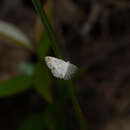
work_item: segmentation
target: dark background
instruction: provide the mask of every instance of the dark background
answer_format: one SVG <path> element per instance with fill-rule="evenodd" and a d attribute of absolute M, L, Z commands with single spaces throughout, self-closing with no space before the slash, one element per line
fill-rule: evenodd
<path fill-rule="evenodd" d="M 84 66 L 88 69 L 83 75 L 79 77 L 76 83 L 80 91 L 78 96 L 79 102 L 87 120 L 87 125 L 89 130 L 130 130 L 130 2 L 126 0 L 90 0 L 52 0 L 53 10 L 53 18 L 55 31 L 65 56 L 65 58 L 71 61 L 79 67 Z M 0 99 L 0 129 L 7 130 L 15 130 L 25 115 L 36 112 L 41 110 L 45 103 L 41 99 L 32 89 L 19 95 L 5 99 Z M 33 33 L 36 22 L 36 15 L 31 0 L 1 0 L 0 7 L 0 19 L 6 21 L 10 22 L 18 27 L 34 42 L 34 35 Z M 17 64 L 22 60 L 31 56 L 25 50 L 10 44 L 4 41 L 0 41 L 0 79 L 1 81 L 10 77 L 17 75 Z"/>

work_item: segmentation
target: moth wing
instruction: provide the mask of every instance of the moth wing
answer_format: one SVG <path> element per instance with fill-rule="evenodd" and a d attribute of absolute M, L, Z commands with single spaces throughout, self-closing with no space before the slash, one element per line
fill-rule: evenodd
<path fill-rule="evenodd" d="M 47 56 L 49 57 L 45 57 L 45 60 L 48 67 L 51 71 L 54 76 L 58 78 L 63 78 L 66 72 L 67 63 L 66 62 L 62 60 L 57 58 L 51 57 Z"/>
<path fill-rule="evenodd" d="M 54 57 L 46 56 L 45 59 L 46 64 L 49 69 L 52 69 L 53 67 L 55 58 Z"/>
<path fill-rule="evenodd" d="M 65 76 L 64 77 L 65 80 L 68 80 L 72 78 L 72 77 L 76 72 L 78 68 L 76 65 L 69 63 L 68 64 L 68 65 Z"/>

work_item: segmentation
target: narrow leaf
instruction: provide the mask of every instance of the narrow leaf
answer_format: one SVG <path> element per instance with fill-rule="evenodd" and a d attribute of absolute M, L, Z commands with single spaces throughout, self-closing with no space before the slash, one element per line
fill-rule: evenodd
<path fill-rule="evenodd" d="M 40 40 L 38 44 L 38 53 L 39 57 L 45 57 L 49 50 L 50 46 L 50 42 L 46 33 L 44 33 Z"/>
<path fill-rule="evenodd" d="M 43 121 L 43 115 L 39 114 L 35 114 L 30 116 L 29 116 L 24 119 L 20 125 L 20 126 L 18 130 L 43 130 L 44 126 Z"/>
<path fill-rule="evenodd" d="M 11 42 L 24 47 L 32 51 L 33 51 L 33 47 L 31 43 L 24 33 L 13 25 L 9 23 L 1 21 L 0 22 L 0 38 L 2 38 L 6 40 L 11 41 Z"/>
<path fill-rule="evenodd" d="M 32 78 L 33 77 L 25 76 L 17 76 L 19 77 L 11 78 L 9 79 L 4 81 L 1 83 L 0 84 L 0 98 L 2 98 L 14 95 L 15 94 L 17 94 L 24 91 L 24 90 L 29 88 L 30 86 L 31 88 Z"/>
<path fill-rule="evenodd" d="M 41 2 L 40 4 L 40 0 L 32 0 L 33 3 L 36 10 L 40 17 L 45 29 L 51 43 L 52 48 L 55 54 L 55 56 L 60 57 L 58 58 L 63 58 L 61 50 L 57 41 L 56 38 L 55 34 L 51 25 L 45 12 L 43 8 Z"/>
<path fill-rule="evenodd" d="M 52 84 L 50 84 L 51 80 L 50 82 L 49 74 L 46 67 L 44 61 L 43 63 L 41 62 L 37 64 L 35 72 L 35 76 L 34 81 L 35 87 L 36 89 L 43 98 L 50 103 L 52 102 L 52 98 L 50 85 Z"/>

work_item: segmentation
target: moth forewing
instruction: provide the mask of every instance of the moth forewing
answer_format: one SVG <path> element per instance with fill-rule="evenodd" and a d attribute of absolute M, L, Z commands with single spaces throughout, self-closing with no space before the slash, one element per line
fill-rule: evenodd
<path fill-rule="evenodd" d="M 54 57 L 48 56 L 46 56 L 45 59 L 45 61 L 48 67 L 51 71 L 53 75 L 54 76 L 58 78 L 60 78 L 66 80 L 71 79 L 72 75 L 73 76 L 77 69 L 77 67 L 69 62 L 70 61 L 65 62 L 65 61 Z"/>
<path fill-rule="evenodd" d="M 45 58 L 45 62 L 48 68 L 51 69 L 52 67 L 51 57 L 47 56 Z"/>

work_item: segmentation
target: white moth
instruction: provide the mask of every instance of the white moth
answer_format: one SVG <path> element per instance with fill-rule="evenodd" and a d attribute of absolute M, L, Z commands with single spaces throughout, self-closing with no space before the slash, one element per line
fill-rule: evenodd
<path fill-rule="evenodd" d="M 51 71 L 54 76 L 58 78 L 65 79 L 63 80 L 67 80 L 71 79 L 75 72 L 77 71 L 78 67 L 70 63 L 69 61 L 65 62 L 65 61 L 54 57 L 48 56 L 46 56 L 45 59 L 45 61 L 48 67 Z"/>

